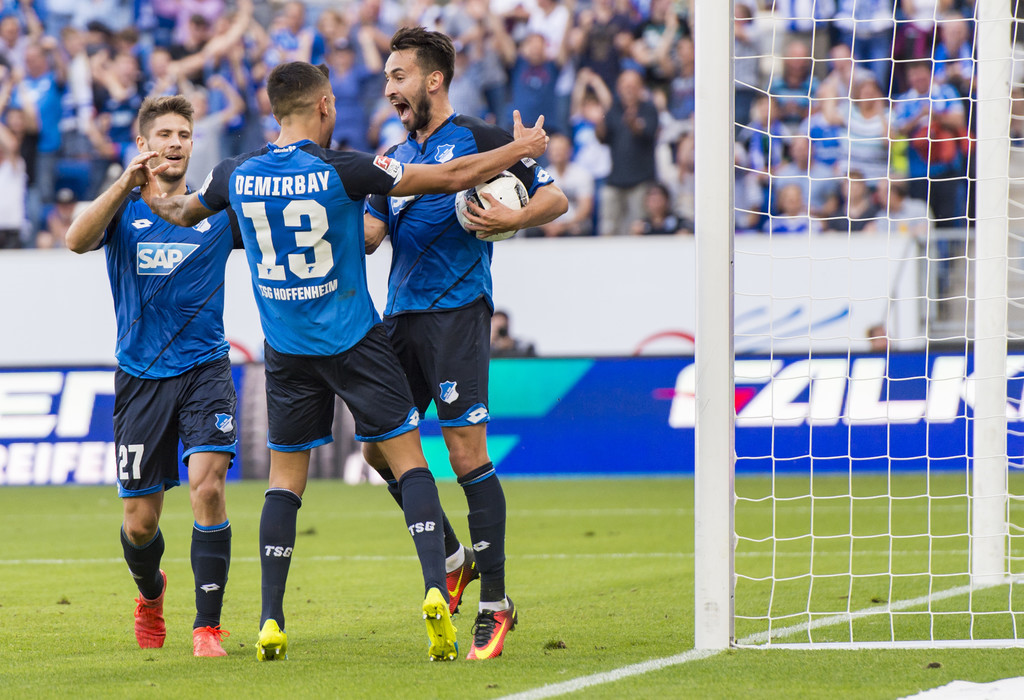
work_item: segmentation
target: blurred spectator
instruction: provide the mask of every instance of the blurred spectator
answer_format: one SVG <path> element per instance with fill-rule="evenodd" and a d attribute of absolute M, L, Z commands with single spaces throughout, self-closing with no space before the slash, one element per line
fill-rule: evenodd
<path fill-rule="evenodd" d="M 771 0 L 767 5 L 781 25 L 781 32 L 814 48 L 811 55 L 817 59 L 824 58 L 829 47 L 829 37 L 831 22 L 836 11 L 835 0 Z M 755 0 L 738 0 L 737 5 L 742 4 L 753 3 Z"/>
<path fill-rule="evenodd" d="M 644 197 L 644 206 L 645 216 L 631 224 L 630 231 L 631 235 L 667 235 L 693 233 L 693 221 L 683 221 L 672 209 L 669 189 L 662 184 L 656 182 L 647 186 Z"/>
<path fill-rule="evenodd" d="M 629 14 L 621 10 L 616 0 L 593 0 L 590 6 L 581 8 L 574 28 L 570 30 L 569 40 L 573 57 L 580 72 L 587 70 L 595 74 L 607 85 L 614 85 L 623 66 L 623 62 L 631 55 L 632 39 L 632 22 Z"/>
<path fill-rule="evenodd" d="M 909 191 L 912 198 L 926 200 L 936 218 L 938 227 L 959 227 L 965 225 L 967 191 L 966 182 L 966 151 L 968 147 L 966 115 L 958 93 L 951 85 L 933 82 L 931 61 L 916 61 L 907 66 L 908 91 L 898 96 L 893 105 L 893 123 L 895 131 L 910 141 L 907 156 L 910 180 Z"/>
<path fill-rule="evenodd" d="M 885 324 L 883 322 L 870 326 L 866 331 L 865 336 L 869 342 L 869 351 L 875 353 L 886 353 L 889 349 L 889 340 Z"/>
<path fill-rule="evenodd" d="M 755 97 L 764 88 L 759 65 L 760 49 L 753 20 L 753 13 L 750 7 L 738 2 L 735 6 L 734 41 L 735 120 L 737 124 L 746 124 L 749 120 L 751 106 Z"/>
<path fill-rule="evenodd" d="M 188 23 L 195 17 L 201 17 L 205 22 L 205 26 L 213 26 L 216 21 L 223 13 L 225 9 L 225 0 L 175 0 L 173 4 L 174 8 L 174 20 L 175 30 L 171 40 L 176 44 L 185 44 L 188 39 Z M 168 0 L 164 0 L 163 5 L 168 5 Z"/>
<path fill-rule="evenodd" d="M 31 45 L 36 44 L 43 33 L 43 26 L 40 22 L 31 3 L 25 3 L 22 7 L 22 16 L 15 12 L 4 13 L 0 19 L 0 59 L 10 67 L 22 72 L 26 71 L 25 56 L 27 48 Z"/>
<path fill-rule="evenodd" d="M 686 122 L 689 128 L 692 123 L 695 106 L 695 66 L 694 43 L 692 39 L 686 37 L 679 40 L 676 55 L 676 69 L 668 87 L 668 111 L 675 120 Z"/>
<path fill-rule="evenodd" d="M 664 87 L 670 82 L 675 73 L 676 53 L 680 39 L 689 34 L 689 30 L 679 15 L 680 6 L 673 0 L 650 0 L 650 11 L 649 18 L 638 26 L 634 32 L 635 38 L 632 48 L 632 58 L 643 71 L 647 82 L 653 86 Z"/>
<path fill-rule="evenodd" d="M 890 121 L 888 101 L 872 77 L 855 85 L 848 128 L 849 132 L 849 171 L 858 171 L 867 179 L 885 179 L 889 172 L 889 125 Z"/>
<path fill-rule="evenodd" d="M 0 123 L 0 190 L 3 194 L 3 205 L 0 209 L 0 249 L 22 247 L 22 232 L 25 222 L 25 207 L 27 180 L 25 163 L 21 156 L 17 136 L 8 128 Z"/>
<path fill-rule="evenodd" d="M 536 353 L 532 343 L 527 343 L 512 336 L 509 327 L 510 322 L 508 313 L 499 309 L 492 314 L 491 325 L 491 345 L 490 354 L 492 358 L 529 357 L 535 357 Z"/>
<path fill-rule="evenodd" d="M 367 84 L 377 85 L 383 70 L 383 63 L 370 35 L 364 31 L 358 33 L 363 61 L 356 46 L 347 39 L 339 39 L 329 53 L 330 80 L 336 99 L 337 117 L 332 138 L 336 147 L 364 151 L 371 149 L 367 137 L 369 118 L 362 100 Z"/>
<path fill-rule="evenodd" d="M 784 55 L 781 59 L 781 75 L 772 80 L 769 91 L 780 111 L 778 117 L 788 128 L 795 129 L 809 114 L 811 87 L 811 72 L 812 64 L 809 44 L 799 40 L 793 40 L 786 45 Z"/>
<path fill-rule="evenodd" d="M 849 178 L 843 180 L 840 189 L 840 199 L 837 215 L 827 220 L 825 224 L 826 230 L 837 232 L 874 232 L 878 230 L 878 224 L 879 208 L 875 201 L 873 192 L 868 182 L 864 179 L 863 174 L 856 171 L 852 171 Z"/>
<path fill-rule="evenodd" d="M 207 81 L 208 88 L 195 88 L 186 94 L 194 109 L 193 122 L 193 148 L 186 177 L 187 185 L 194 190 L 199 189 L 207 176 L 223 158 L 222 144 L 227 124 L 245 109 L 245 105 L 237 90 L 222 75 L 214 74 Z M 226 99 L 226 107 L 215 112 L 210 113 L 211 91 L 216 91 Z"/>
<path fill-rule="evenodd" d="M 934 56 L 934 78 L 936 82 L 953 86 L 961 97 L 972 97 L 975 93 L 974 64 L 970 33 L 971 23 L 961 15 L 945 14 L 940 23 L 939 35 L 941 40 L 935 47 Z"/>
<path fill-rule="evenodd" d="M 834 177 L 834 169 L 813 161 L 810 155 L 811 146 L 808 137 L 799 136 L 788 139 L 789 157 L 772 172 L 771 179 L 771 193 L 769 197 L 769 211 L 775 214 L 779 209 L 775 194 L 788 185 L 794 184 L 800 188 L 805 205 L 811 216 L 820 217 L 830 213 L 830 204 L 834 199 L 839 189 L 839 178 Z"/>
<path fill-rule="evenodd" d="M 818 233 L 820 229 L 820 222 L 809 217 L 806 205 L 800 187 L 795 184 L 789 184 L 779 190 L 777 198 L 778 213 L 768 218 L 762 226 L 762 231 L 771 234 L 797 234 Z"/>
<path fill-rule="evenodd" d="M 924 201 L 908 198 L 908 189 L 904 183 L 898 181 L 880 182 L 876 195 L 880 210 L 886 213 L 887 218 L 885 222 L 891 234 L 906 235 L 917 237 L 924 237 L 928 232 L 928 224 L 929 214 L 927 205 Z"/>
<path fill-rule="evenodd" d="M 547 169 L 569 201 L 568 209 L 563 215 L 552 221 L 539 227 L 529 229 L 523 233 L 525 237 L 555 237 L 589 235 L 592 233 L 592 219 L 595 186 L 593 175 L 585 169 L 571 160 L 572 144 L 568 137 L 562 134 L 552 134 L 546 155 L 549 162 Z"/>
<path fill-rule="evenodd" d="M 69 188 L 60 188 L 55 194 L 55 203 L 46 214 L 44 227 L 36 236 L 35 247 L 41 249 L 66 248 L 65 236 L 74 216 L 78 202 L 74 191 Z"/>
<path fill-rule="evenodd" d="M 841 99 L 850 97 L 856 84 L 868 79 L 875 80 L 874 73 L 859 63 L 853 60 L 850 45 L 839 43 L 830 48 L 828 64 L 829 70 L 824 79 L 816 83 L 814 91 L 815 97 L 828 97 Z M 843 113 L 845 118 L 845 110 L 841 110 Z"/>
<path fill-rule="evenodd" d="M 310 61 L 315 33 L 306 26 L 306 5 L 298 0 L 288 1 L 275 17 L 269 33 L 271 45 L 264 55 L 264 62 L 270 68 L 285 62 L 296 61 Z"/>
<path fill-rule="evenodd" d="M 672 196 L 672 209 L 684 220 L 694 223 L 696 214 L 695 193 L 696 176 L 695 171 L 695 141 L 693 133 L 689 132 L 679 139 L 675 152 L 675 168 L 669 177 L 663 178 Z M 741 201 L 742 197 L 736 197 L 737 201 Z"/>
<path fill-rule="evenodd" d="M 110 142 L 113 149 L 113 159 L 124 164 L 136 154 L 135 137 L 133 130 L 136 115 L 144 97 L 140 81 L 141 75 L 136 57 L 130 53 L 122 52 L 106 63 L 98 78 L 100 84 L 96 86 L 94 100 L 98 113 L 99 130 Z"/>
<path fill-rule="evenodd" d="M 573 145 L 573 160 L 591 173 L 599 186 L 611 171 L 611 152 L 609 146 L 601 142 L 597 135 L 597 125 L 603 121 L 605 113 L 611 108 L 614 99 L 610 90 L 597 74 L 585 68 L 578 71 L 573 93 L 570 129 Z M 1024 132 L 1024 118 L 1021 123 Z"/>
<path fill-rule="evenodd" d="M 894 0 L 836 0 L 837 7 L 832 28 L 838 33 L 838 42 L 852 47 L 854 57 L 874 73 L 879 85 L 889 85 L 891 67 L 895 11 Z"/>
<path fill-rule="evenodd" d="M 935 21 L 937 9 L 937 0 L 898 0 L 896 8 L 897 25 L 892 50 L 892 57 L 895 61 L 893 82 L 896 84 L 888 91 L 892 94 L 906 89 L 906 80 L 904 62 L 916 59 L 926 59 L 932 56 L 935 37 Z"/>
<path fill-rule="evenodd" d="M 600 235 L 620 235 L 628 233 L 631 222 L 640 219 L 646 186 L 655 180 L 655 149 L 658 124 L 658 110 L 647 94 L 641 75 L 632 69 L 621 72 L 617 83 L 615 100 L 602 121 L 595 126 L 599 138 L 611 147 L 611 171 L 601 191 Z"/>
<path fill-rule="evenodd" d="M 61 143 L 60 129 L 48 127 L 59 124 L 62 112 L 61 93 L 56 77 L 52 69 L 49 54 L 56 46 L 52 37 L 46 37 L 37 43 L 30 44 L 25 50 L 25 74 L 13 93 L 12 104 L 34 115 L 39 124 L 35 130 L 38 134 L 34 164 L 30 169 L 28 215 L 34 226 L 41 225 L 41 207 L 52 202 L 55 190 L 57 158 Z"/>
<path fill-rule="evenodd" d="M 505 114 L 500 115 L 500 123 L 511 129 L 513 109 L 518 109 L 524 124 L 532 126 L 540 115 L 545 115 L 545 126 L 551 131 L 564 130 L 564 126 L 560 129 L 556 119 L 557 115 L 556 83 L 561 70 L 561 60 L 552 60 L 547 57 L 546 41 L 543 35 L 534 32 L 526 36 L 517 48 L 513 39 L 504 29 L 502 22 L 498 19 L 492 23 L 496 47 L 509 71 L 509 85 L 510 93 L 509 104 Z"/>

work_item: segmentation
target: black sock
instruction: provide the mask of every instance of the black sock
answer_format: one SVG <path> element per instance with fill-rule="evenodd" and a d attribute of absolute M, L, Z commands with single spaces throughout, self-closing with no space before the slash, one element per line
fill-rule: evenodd
<path fill-rule="evenodd" d="M 295 543 L 297 512 L 302 503 L 301 498 L 291 491 L 279 488 L 267 490 L 260 523 L 260 552 L 262 587 L 262 608 L 260 626 L 268 619 L 274 619 L 283 631 L 285 628 L 283 602 L 290 562 Z"/>
<path fill-rule="evenodd" d="M 162 532 L 158 529 L 156 535 L 147 543 L 141 546 L 134 545 L 127 537 L 122 527 L 120 535 L 125 560 L 141 594 L 145 598 L 151 600 L 158 598 L 163 591 L 164 585 L 163 578 L 160 573 L 160 563 L 165 546 Z"/>
<path fill-rule="evenodd" d="M 506 503 L 501 485 L 492 463 L 490 462 L 457 479 L 465 493 L 469 511 L 468 515 L 469 529 L 481 582 L 480 601 L 485 602 L 494 602 L 503 600 L 505 596 L 505 539 Z"/>
<path fill-rule="evenodd" d="M 195 582 L 196 609 L 197 613 L 194 623 L 194 628 L 219 625 L 230 560 L 231 540 L 230 522 L 226 521 L 220 525 L 206 527 L 195 524 L 192 532 L 191 561 Z"/>
<path fill-rule="evenodd" d="M 443 515 L 437 493 L 436 484 L 430 471 L 425 468 L 415 468 L 403 474 L 398 483 L 401 493 L 405 519 L 414 543 L 424 576 L 425 592 L 433 587 L 439 588 L 447 601 L 448 596 L 447 592 L 443 536 L 438 525 Z"/>
<path fill-rule="evenodd" d="M 449 521 L 442 510 L 442 524 L 444 532 L 445 556 L 449 557 L 456 553 L 461 548 L 461 544 Z M 387 489 L 401 509 L 402 507 L 402 498 L 401 491 L 398 485 L 398 481 L 393 478 L 387 480 Z"/>

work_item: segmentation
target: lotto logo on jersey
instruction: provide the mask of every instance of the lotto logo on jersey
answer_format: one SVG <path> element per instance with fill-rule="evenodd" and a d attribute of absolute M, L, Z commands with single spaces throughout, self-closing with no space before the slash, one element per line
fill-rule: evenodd
<path fill-rule="evenodd" d="M 402 172 L 402 168 L 401 163 L 388 157 L 381 155 L 379 155 L 374 158 L 373 164 L 393 178 L 399 178 Z"/>
<path fill-rule="evenodd" d="M 196 244 L 172 243 L 139 242 L 137 246 L 137 267 L 139 275 L 168 275 L 194 251 L 200 246 Z"/>

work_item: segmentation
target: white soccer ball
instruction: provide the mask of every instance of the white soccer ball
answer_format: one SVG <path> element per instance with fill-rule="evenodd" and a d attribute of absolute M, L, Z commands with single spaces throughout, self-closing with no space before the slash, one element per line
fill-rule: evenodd
<path fill-rule="evenodd" d="M 476 206 L 486 209 L 491 206 L 489 201 L 481 197 L 481 193 L 489 194 L 506 207 L 517 210 L 522 208 L 529 202 L 529 195 L 526 188 L 518 178 L 508 171 L 504 171 L 487 182 L 470 189 L 459 192 L 455 199 L 456 215 L 461 226 L 469 233 L 484 241 L 493 242 L 505 240 L 515 235 L 517 230 L 501 232 L 486 236 L 479 235 L 467 228 L 469 223 L 465 217 L 467 206 L 470 201 Z"/>

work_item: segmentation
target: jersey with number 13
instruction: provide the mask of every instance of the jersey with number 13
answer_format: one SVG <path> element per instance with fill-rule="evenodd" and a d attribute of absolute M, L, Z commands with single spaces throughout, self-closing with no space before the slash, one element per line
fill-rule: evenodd
<path fill-rule="evenodd" d="M 216 212 L 228 208 L 232 224 L 241 235 L 252 275 L 253 289 L 267 343 L 280 353 L 328 356 L 342 353 L 358 343 L 379 319 L 367 289 L 363 224 L 363 199 L 370 194 L 386 194 L 402 179 L 402 165 L 393 159 L 356 152 L 326 150 L 307 140 L 284 146 L 267 145 L 263 149 L 223 161 L 212 171 L 198 194 L 204 206 Z"/>

